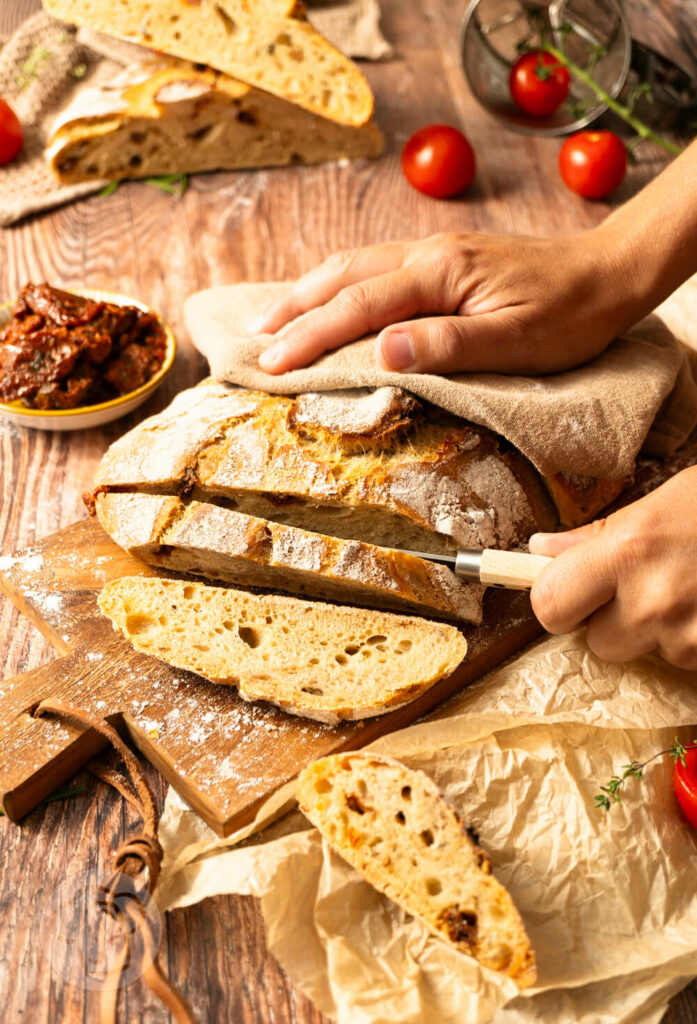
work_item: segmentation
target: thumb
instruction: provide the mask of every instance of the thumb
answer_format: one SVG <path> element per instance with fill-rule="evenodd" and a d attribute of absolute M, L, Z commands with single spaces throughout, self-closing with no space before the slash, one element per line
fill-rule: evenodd
<path fill-rule="evenodd" d="M 376 354 L 378 365 L 388 371 L 415 373 L 429 372 L 445 374 L 478 370 L 506 372 L 520 372 L 524 365 L 525 355 L 517 344 L 515 328 L 499 313 L 468 316 L 444 316 L 420 318 L 393 325 L 382 330 L 377 339 Z"/>
<path fill-rule="evenodd" d="M 529 540 L 529 553 L 553 557 L 579 544 L 598 537 L 603 530 L 607 521 L 605 518 L 569 531 L 558 533 L 534 533 Z"/>

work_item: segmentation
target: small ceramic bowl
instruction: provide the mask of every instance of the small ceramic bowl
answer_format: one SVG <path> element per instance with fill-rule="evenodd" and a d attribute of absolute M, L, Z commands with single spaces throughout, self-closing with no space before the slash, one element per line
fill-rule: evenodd
<path fill-rule="evenodd" d="M 172 368 L 176 351 L 175 338 L 169 326 L 158 316 L 166 336 L 166 346 L 165 357 L 161 367 L 151 379 L 135 390 L 124 395 L 99 404 L 62 410 L 40 410 L 28 408 L 19 400 L 9 403 L 0 403 L 0 416 L 19 425 L 31 428 L 62 431 L 81 430 L 106 424 L 128 414 L 144 403 L 162 382 Z M 98 301 L 104 301 L 119 305 L 133 305 L 145 312 L 153 312 L 144 303 L 119 294 L 94 289 L 73 289 L 74 293 Z M 0 304 L 0 330 L 11 321 L 13 303 Z"/>

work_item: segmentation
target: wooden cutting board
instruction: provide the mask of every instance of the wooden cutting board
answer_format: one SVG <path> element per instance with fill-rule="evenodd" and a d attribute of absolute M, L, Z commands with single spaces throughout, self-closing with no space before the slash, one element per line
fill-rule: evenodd
<path fill-rule="evenodd" d="M 538 637 L 543 632 L 532 614 L 527 593 L 487 590 L 483 625 L 463 628 L 469 645 L 467 658 L 455 672 L 410 705 L 375 719 L 331 727 L 293 717 L 273 707 L 241 701 L 234 689 L 209 683 L 132 650 L 97 609 L 96 597 L 106 582 L 124 575 L 156 575 L 155 571 L 127 555 L 111 541 L 95 520 L 85 519 L 14 555 L 0 559 L 0 588 L 48 639 L 59 654 L 58 660 L 4 682 L 0 690 L 0 800 L 6 815 L 17 821 L 103 748 L 104 742 L 91 730 L 80 729 L 56 720 L 31 717 L 38 703 L 49 696 L 68 701 L 104 717 L 117 726 L 219 835 L 228 835 L 253 819 L 259 804 L 314 759 L 332 752 L 360 747 L 386 733 L 404 727 Z M 640 466 L 634 486 L 623 496 L 623 504 L 649 491 L 681 468 L 697 463 L 697 432 L 672 460 L 664 464 L 646 460 Z"/>

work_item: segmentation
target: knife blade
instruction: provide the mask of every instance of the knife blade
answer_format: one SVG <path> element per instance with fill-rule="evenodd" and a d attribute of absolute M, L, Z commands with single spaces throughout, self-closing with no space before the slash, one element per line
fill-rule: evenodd
<path fill-rule="evenodd" d="M 516 551 L 505 551 L 493 549 L 475 550 L 462 549 L 452 554 L 439 554 L 427 552 L 407 551 L 405 553 L 446 566 L 459 578 L 488 586 L 519 590 L 530 589 L 537 575 L 552 559 L 545 556 Z"/>

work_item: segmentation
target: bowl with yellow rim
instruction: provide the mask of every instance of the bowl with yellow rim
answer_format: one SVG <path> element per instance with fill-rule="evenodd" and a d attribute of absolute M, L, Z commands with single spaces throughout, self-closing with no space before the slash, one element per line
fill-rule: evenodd
<path fill-rule="evenodd" d="M 161 367 L 147 382 L 131 392 L 98 404 L 67 409 L 51 410 L 40 410 L 27 407 L 21 399 L 8 403 L 0 403 L 0 415 L 4 419 L 29 428 L 64 431 L 83 429 L 104 425 L 130 413 L 146 401 L 162 382 L 172 368 L 176 352 L 176 343 L 172 330 L 157 313 L 142 302 L 119 294 L 93 289 L 69 289 L 73 293 L 92 300 L 108 302 L 117 305 L 130 305 L 154 314 L 164 329 L 166 340 L 165 356 Z M 0 304 L 0 331 L 11 321 L 14 303 Z"/>

